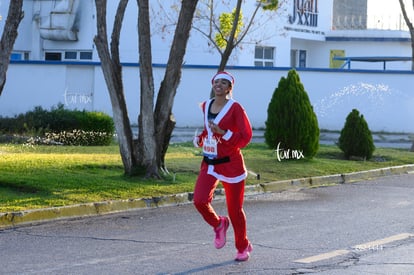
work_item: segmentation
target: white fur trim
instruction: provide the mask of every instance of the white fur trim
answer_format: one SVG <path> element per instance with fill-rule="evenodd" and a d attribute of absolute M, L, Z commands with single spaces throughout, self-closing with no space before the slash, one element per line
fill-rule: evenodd
<path fill-rule="evenodd" d="M 234 81 L 233 77 L 228 74 L 222 73 L 220 73 L 216 75 L 215 76 L 213 79 L 213 83 L 218 79 L 225 79 L 231 82 L 232 84 L 233 85 L 234 85 Z"/>
<path fill-rule="evenodd" d="M 214 171 L 214 165 L 210 165 L 209 164 L 207 173 L 213 176 L 220 181 L 232 184 L 241 182 L 242 180 L 246 179 L 248 175 L 247 171 L 245 172 L 241 175 L 234 177 L 227 177 L 223 175 L 219 174 Z"/>

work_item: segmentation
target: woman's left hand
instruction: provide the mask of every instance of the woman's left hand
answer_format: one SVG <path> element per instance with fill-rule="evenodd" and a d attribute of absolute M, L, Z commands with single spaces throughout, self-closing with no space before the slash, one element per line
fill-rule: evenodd
<path fill-rule="evenodd" d="M 227 132 L 225 130 L 221 129 L 218 125 L 213 123 L 214 122 L 209 122 L 209 126 L 213 133 L 217 133 L 218 134 L 223 135 Z"/>

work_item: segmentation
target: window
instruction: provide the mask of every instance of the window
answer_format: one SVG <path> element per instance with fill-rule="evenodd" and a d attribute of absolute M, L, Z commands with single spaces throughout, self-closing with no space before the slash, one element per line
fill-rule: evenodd
<path fill-rule="evenodd" d="M 299 53 L 299 67 L 304 68 L 306 67 L 306 57 L 307 53 L 306 50 L 300 50 Z"/>
<path fill-rule="evenodd" d="M 65 59 L 67 59 L 76 60 L 77 58 L 77 52 L 73 51 L 69 51 L 65 52 Z"/>
<path fill-rule="evenodd" d="M 62 53 L 58 52 L 46 52 L 45 55 L 45 60 L 57 61 L 61 61 L 62 59 Z"/>
<path fill-rule="evenodd" d="M 46 52 L 45 55 L 45 60 L 49 60 L 60 61 L 64 60 L 71 61 L 88 60 L 92 60 L 92 51 L 82 51 L 70 50 L 72 51 L 52 52 Z"/>
<path fill-rule="evenodd" d="M 92 58 L 92 52 L 84 51 L 76 52 L 78 51 L 66 51 L 65 54 L 65 59 L 70 60 L 91 60 Z"/>
<path fill-rule="evenodd" d="M 290 60 L 291 58 L 290 64 L 291 62 L 291 67 L 296 68 L 294 67 L 305 68 L 306 66 L 306 60 L 307 52 L 306 50 L 302 50 L 292 49 L 291 51 L 291 55 Z"/>
<path fill-rule="evenodd" d="M 268 47 L 256 46 L 255 51 L 255 58 L 254 65 L 258 67 L 273 67 L 274 65 L 274 49 L 276 49 L 272 47 Z"/>
<path fill-rule="evenodd" d="M 92 52 L 81 51 L 80 54 L 80 59 L 83 60 L 92 60 Z"/>
<path fill-rule="evenodd" d="M 29 60 L 29 52 L 12 52 L 11 57 L 10 55 L 10 60 Z"/>

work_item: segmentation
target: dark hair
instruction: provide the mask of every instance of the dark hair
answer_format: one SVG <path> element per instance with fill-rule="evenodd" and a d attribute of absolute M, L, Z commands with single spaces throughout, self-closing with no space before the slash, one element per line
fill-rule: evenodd
<path fill-rule="evenodd" d="M 232 85 L 231 81 L 230 81 L 226 79 L 222 79 L 225 80 L 227 82 L 228 82 L 229 85 L 232 89 Z"/>

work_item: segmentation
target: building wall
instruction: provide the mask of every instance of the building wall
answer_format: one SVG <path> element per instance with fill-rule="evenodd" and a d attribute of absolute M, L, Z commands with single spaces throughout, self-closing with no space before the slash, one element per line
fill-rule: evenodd
<path fill-rule="evenodd" d="M 349 112 L 355 107 L 363 114 L 372 130 L 377 131 L 404 132 L 414 133 L 414 111 L 414 95 L 411 88 L 414 84 L 414 73 L 407 71 L 390 72 L 370 71 L 308 69 L 299 71 L 298 72 L 317 115 L 320 128 L 334 130 L 341 130 Z M 0 100 L 0 116 L 11 116 L 31 110 L 36 106 L 47 108 L 63 103 L 69 108 L 103 111 L 112 114 L 108 93 L 101 69 L 98 65 L 64 64 L 39 64 L 11 63 L 7 82 Z M 244 105 L 255 128 L 264 127 L 267 116 L 267 108 L 273 93 L 281 77 L 287 76 L 287 69 L 258 69 L 254 67 L 236 67 L 231 70 L 236 79 L 233 97 Z M 178 126 L 199 127 L 202 123 L 200 103 L 209 97 L 211 86 L 211 78 L 216 71 L 216 67 L 202 66 L 185 66 L 175 100 L 173 110 Z M 129 65 L 123 68 L 124 85 L 130 120 L 132 124 L 136 124 L 139 112 L 139 82 L 138 65 Z M 157 92 L 164 73 L 164 66 L 154 68 L 155 88 Z"/>
<path fill-rule="evenodd" d="M 333 31 L 331 18 L 334 0 L 307 2 L 317 4 L 317 9 L 309 10 L 313 15 L 317 14 L 317 24 L 308 24 L 292 3 L 305 3 L 305 1 L 289 1 L 276 13 L 260 13 L 254 27 L 261 27 L 245 40 L 240 49 L 235 49 L 228 64 L 237 79 L 234 96 L 244 104 L 255 128 L 263 127 L 267 116 L 267 105 L 278 82 L 291 66 L 291 50 L 306 51 L 306 69 L 298 70 L 317 112 L 321 128 L 340 129 L 346 116 L 354 106 L 359 107 L 374 130 L 414 132 L 413 125 L 405 122 L 414 120 L 410 106 L 414 104 L 410 90 L 413 85 L 413 76 L 410 70 L 411 62 L 389 62 L 387 68 L 398 72 L 383 72 L 381 63 L 352 63 L 352 69 L 363 69 L 378 70 L 365 72 L 329 70 L 330 50 L 343 50 L 346 56 L 411 56 L 411 49 L 408 32 L 360 30 Z M 41 62 L 18 62 L 10 64 L 6 85 L 0 100 L 0 115 L 9 116 L 28 111 L 36 106 L 50 107 L 60 103 L 66 104 L 68 108 L 95 110 L 112 113 L 107 90 L 99 64 L 99 59 L 93 41 L 96 30 L 96 14 L 94 0 L 81 0 L 76 24 L 78 41 L 57 41 L 40 39 L 39 26 L 48 15 L 52 5 L 61 1 L 24 0 L 25 14 L 15 46 L 15 51 L 30 51 L 30 59 Z M 188 44 L 182 78 L 177 94 L 174 109 L 178 126 L 201 126 L 198 104 L 207 98 L 210 91 L 210 80 L 220 60 L 220 56 L 200 33 L 193 29 Z M 139 79 L 138 64 L 137 11 L 136 2 L 130 1 L 123 24 L 120 46 L 121 61 L 129 65 L 124 67 L 123 76 L 131 123 L 136 123 L 139 110 Z M 163 0 L 164 10 L 153 9 L 152 31 L 153 63 L 161 65 L 154 68 L 156 90 L 163 76 L 164 66 L 168 58 L 173 29 L 163 27 L 163 23 L 175 23 L 162 20 L 175 18 L 177 10 L 173 8 L 177 0 Z M 44 62 L 44 51 L 84 50 L 93 52 L 92 60 L 81 63 L 58 63 Z M 253 68 L 255 45 L 275 48 L 274 68 Z M 112 32 L 112 22 L 118 1 L 108 1 L 108 32 Z M 246 17 L 255 7 L 255 1 L 246 1 L 243 7 Z M 370 101 L 376 95 L 387 99 L 381 107 Z M 219 5 L 220 11 L 231 11 L 231 5 Z M 0 13 L 5 16 L 8 6 L 4 3 L 0 7 Z M 3 30 L 4 20 L 0 20 L 0 31 Z"/>

